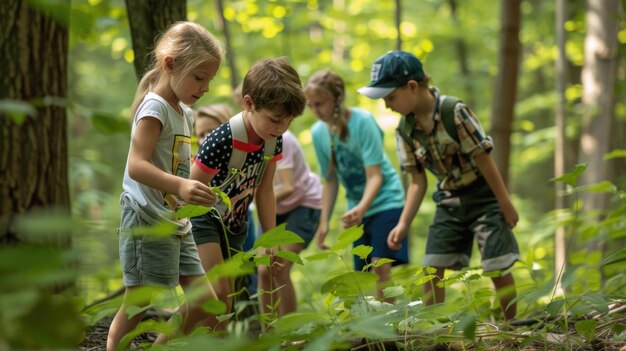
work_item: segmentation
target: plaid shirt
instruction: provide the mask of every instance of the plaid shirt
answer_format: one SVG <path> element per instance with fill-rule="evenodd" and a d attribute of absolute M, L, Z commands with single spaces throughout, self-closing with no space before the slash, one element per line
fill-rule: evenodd
<path fill-rule="evenodd" d="M 435 122 L 433 130 L 429 133 L 423 132 L 417 124 L 414 135 L 415 152 L 413 156 L 411 149 L 396 132 L 399 157 L 402 170 L 406 172 L 413 171 L 423 172 L 424 167 L 428 169 L 437 177 L 439 184 L 439 189 L 446 190 L 454 190 L 461 189 L 471 184 L 481 175 L 473 160 L 477 156 L 485 152 L 489 153 L 494 147 L 491 138 L 486 135 L 480 123 L 474 113 L 464 104 L 460 101 L 456 106 L 454 116 L 459 142 L 458 144 L 447 132 L 440 114 L 442 99 L 436 87 L 430 89 L 436 100 L 435 109 L 432 114 Z"/>

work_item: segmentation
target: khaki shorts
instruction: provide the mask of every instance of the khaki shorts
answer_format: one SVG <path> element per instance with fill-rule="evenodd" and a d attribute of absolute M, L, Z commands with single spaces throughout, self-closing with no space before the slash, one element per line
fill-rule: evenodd
<path fill-rule="evenodd" d="M 184 235 L 154 236 L 150 235 L 133 235 L 133 228 L 149 225 L 131 206 L 123 202 L 122 206 L 121 223 L 119 230 L 119 253 L 122 269 L 124 287 L 136 286 L 140 285 L 174 287 L 179 285 L 179 276 L 201 276 L 205 274 L 191 233 Z"/>
<path fill-rule="evenodd" d="M 424 265 L 427 266 L 457 269 L 468 266 L 471 258 L 474 238 L 476 239 L 482 258 L 482 266 L 484 271 L 506 270 L 519 259 L 519 248 L 511 228 L 506 224 L 495 196 L 486 182 L 481 178 L 465 189 L 455 191 L 437 190 L 433 195 L 433 199 L 436 203 L 437 207 L 434 220 L 429 229 Z"/>

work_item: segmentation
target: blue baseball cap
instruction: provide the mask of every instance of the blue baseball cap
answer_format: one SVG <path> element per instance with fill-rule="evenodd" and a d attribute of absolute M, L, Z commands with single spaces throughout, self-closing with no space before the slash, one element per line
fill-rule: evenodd
<path fill-rule="evenodd" d="M 372 66 L 371 71 L 371 81 L 368 85 L 357 90 L 361 94 L 373 99 L 376 99 L 384 97 L 391 93 L 396 87 L 406 85 L 409 80 L 422 81 L 425 76 L 422 63 L 418 58 L 409 52 L 401 51 L 390 51 L 376 60 Z"/>

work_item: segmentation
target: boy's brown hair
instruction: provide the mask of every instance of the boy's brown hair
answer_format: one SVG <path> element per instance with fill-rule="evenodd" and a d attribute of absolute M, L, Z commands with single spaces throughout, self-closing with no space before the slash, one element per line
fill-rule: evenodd
<path fill-rule="evenodd" d="M 267 109 L 272 111 L 283 117 L 296 117 L 303 113 L 306 103 L 306 98 L 303 91 L 299 75 L 296 71 L 287 61 L 283 56 L 278 58 L 267 58 L 257 61 L 250 69 L 243 80 L 242 91 L 242 96 L 250 96 L 254 104 L 256 110 Z"/>

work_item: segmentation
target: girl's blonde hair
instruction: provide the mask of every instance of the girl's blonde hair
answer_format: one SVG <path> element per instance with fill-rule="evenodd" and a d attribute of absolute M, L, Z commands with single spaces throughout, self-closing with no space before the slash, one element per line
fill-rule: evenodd
<path fill-rule="evenodd" d="M 343 79 L 332 71 L 324 70 L 312 74 L 304 86 L 304 92 L 315 91 L 324 91 L 330 94 L 335 103 L 335 114 L 333 122 L 329 126 L 332 133 L 337 133 L 342 141 L 346 139 L 348 132 L 348 124 L 347 115 L 342 112 L 342 104 L 345 98 L 345 87 Z"/>
<path fill-rule="evenodd" d="M 192 22 L 180 21 L 172 24 L 158 38 L 151 56 L 151 64 L 139 83 L 131 109 L 133 115 L 145 96 L 160 80 L 164 75 L 163 62 L 166 56 L 171 56 L 176 63 L 175 67 L 180 73 L 180 77 L 184 76 L 199 65 L 208 62 L 221 61 L 223 56 L 223 49 L 221 44 L 210 32 L 200 25 Z"/>

